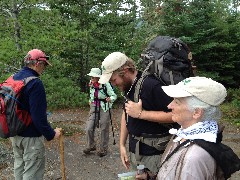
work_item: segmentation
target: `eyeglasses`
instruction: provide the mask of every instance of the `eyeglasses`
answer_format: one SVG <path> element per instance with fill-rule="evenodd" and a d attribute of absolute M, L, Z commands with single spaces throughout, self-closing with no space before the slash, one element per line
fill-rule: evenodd
<path fill-rule="evenodd" d="M 45 68 L 48 64 L 47 63 L 41 60 L 37 60 L 39 61 L 36 63 L 41 64 L 43 64 Z"/>

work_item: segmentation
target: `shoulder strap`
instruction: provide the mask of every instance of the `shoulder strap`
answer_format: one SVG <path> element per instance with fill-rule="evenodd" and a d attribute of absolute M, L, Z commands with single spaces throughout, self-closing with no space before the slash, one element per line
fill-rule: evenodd
<path fill-rule="evenodd" d="M 143 72 L 141 76 L 137 82 L 135 87 L 134 98 L 134 102 L 138 102 L 140 93 L 141 93 L 142 85 L 147 76 L 152 74 L 160 81 L 165 84 L 165 83 L 161 78 L 161 74 L 163 71 L 163 55 L 160 59 L 156 60 L 151 60 L 146 67 Z M 172 76 L 170 75 L 169 75 L 170 77 Z M 157 61 L 157 66 L 156 64 Z M 155 69 L 150 69 L 153 68 Z M 172 78 L 173 80 L 173 77 Z"/>
<path fill-rule="evenodd" d="M 236 154 L 235 154 L 231 148 L 221 143 L 216 143 L 204 141 L 204 140 L 197 139 L 192 142 L 198 145 L 207 151 L 216 161 L 218 166 L 220 167 L 224 174 L 225 179 L 227 179 L 232 176 L 230 175 L 232 174 L 239 170 L 240 170 L 240 160 Z"/>
<path fill-rule="evenodd" d="M 31 81 L 32 80 L 37 78 L 39 78 L 35 76 L 31 76 L 23 79 L 24 85 L 25 85 Z"/>
<path fill-rule="evenodd" d="M 142 73 L 142 76 L 138 80 L 135 87 L 134 96 L 134 102 L 138 102 L 140 97 L 140 94 L 142 89 L 142 85 L 147 76 L 147 74 L 143 75 Z"/>
<path fill-rule="evenodd" d="M 152 64 L 154 62 L 152 61 L 151 60 L 143 72 L 141 76 L 138 80 L 135 87 L 134 98 L 134 102 L 138 102 L 140 97 L 139 97 L 142 87 L 142 85 L 145 79 L 149 74 L 148 70 Z"/>
<path fill-rule="evenodd" d="M 173 151 L 169 154 L 168 155 L 165 159 L 161 164 L 159 168 L 160 169 L 167 160 L 174 154 L 182 147 L 188 143 L 190 143 L 190 140 L 187 140 L 177 146 Z"/>
<path fill-rule="evenodd" d="M 1 85 L 6 85 L 7 83 L 7 85 L 12 87 L 13 88 L 15 92 L 19 92 L 27 83 L 34 79 L 39 78 L 35 76 L 31 76 L 23 79 L 18 80 L 14 80 L 13 77 L 13 75 L 12 75 L 4 81 Z"/>
<path fill-rule="evenodd" d="M 102 87 L 103 91 L 108 98 L 109 96 L 109 95 L 107 91 L 107 88 L 105 84 L 102 84 Z"/>

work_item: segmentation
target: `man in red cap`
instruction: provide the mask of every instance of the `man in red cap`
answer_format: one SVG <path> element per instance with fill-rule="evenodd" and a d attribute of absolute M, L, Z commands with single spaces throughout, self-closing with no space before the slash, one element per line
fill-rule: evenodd
<path fill-rule="evenodd" d="M 33 49 L 27 53 L 24 59 L 25 66 L 18 72 L 13 76 L 13 80 L 22 80 L 28 77 L 36 77 L 29 82 L 24 88 L 21 92 L 19 100 L 22 104 L 22 109 L 28 111 L 31 117 L 32 121 L 30 125 L 20 134 L 16 136 L 11 138 L 13 148 L 14 158 L 14 175 L 16 180 L 35 179 L 43 179 L 45 166 L 45 155 L 44 138 L 49 141 L 60 136 L 61 130 L 60 128 L 53 129 L 50 125 L 47 120 L 47 106 L 45 90 L 42 82 L 39 77 L 43 72 L 48 65 L 52 65 L 48 61 L 49 57 L 45 55 L 43 51 L 37 49 Z"/>

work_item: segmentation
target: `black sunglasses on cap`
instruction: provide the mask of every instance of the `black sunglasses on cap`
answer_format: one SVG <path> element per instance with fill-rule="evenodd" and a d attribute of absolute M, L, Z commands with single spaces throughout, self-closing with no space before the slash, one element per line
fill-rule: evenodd
<path fill-rule="evenodd" d="M 36 60 L 42 59 L 40 58 L 46 58 L 44 59 L 49 60 L 49 56 L 44 56 L 46 57 L 40 57 Z"/>

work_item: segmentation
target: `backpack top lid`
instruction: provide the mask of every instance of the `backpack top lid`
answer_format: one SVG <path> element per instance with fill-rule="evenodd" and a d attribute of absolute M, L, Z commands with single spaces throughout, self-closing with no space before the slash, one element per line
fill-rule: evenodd
<path fill-rule="evenodd" d="M 158 36 L 152 40 L 144 51 L 141 57 L 143 61 L 142 65 L 149 74 L 153 74 L 167 85 L 170 84 L 175 84 L 188 77 L 193 76 L 193 73 L 190 60 L 192 56 L 189 56 L 190 52 L 188 46 L 184 42 L 177 38 L 166 36 Z"/>
<path fill-rule="evenodd" d="M 143 60 L 157 60 L 161 58 L 161 57 L 169 52 L 174 56 L 177 58 L 187 61 L 188 59 L 189 49 L 185 43 L 178 38 L 171 37 L 167 36 L 157 36 L 157 37 L 150 41 L 149 45 L 147 47 L 144 51 L 142 55 Z"/>
<path fill-rule="evenodd" d="M 166 36 L 158 36 L 152 40 L 144 51 L 141 55 L 143 69 L 144 69 L 140 79 L 138 81 L 135 89 L 134 98 L 135 102 L 138 102 L 140 92 L 142 83 L 148 75 L 153 75 L 165 85 L 176 84 L 184 79 L 194 75 L 192 70 L 191 61 L 191 56 L 189 56 L 190 52 L 188 46 L 184 42 L 177 38 Z"/>

